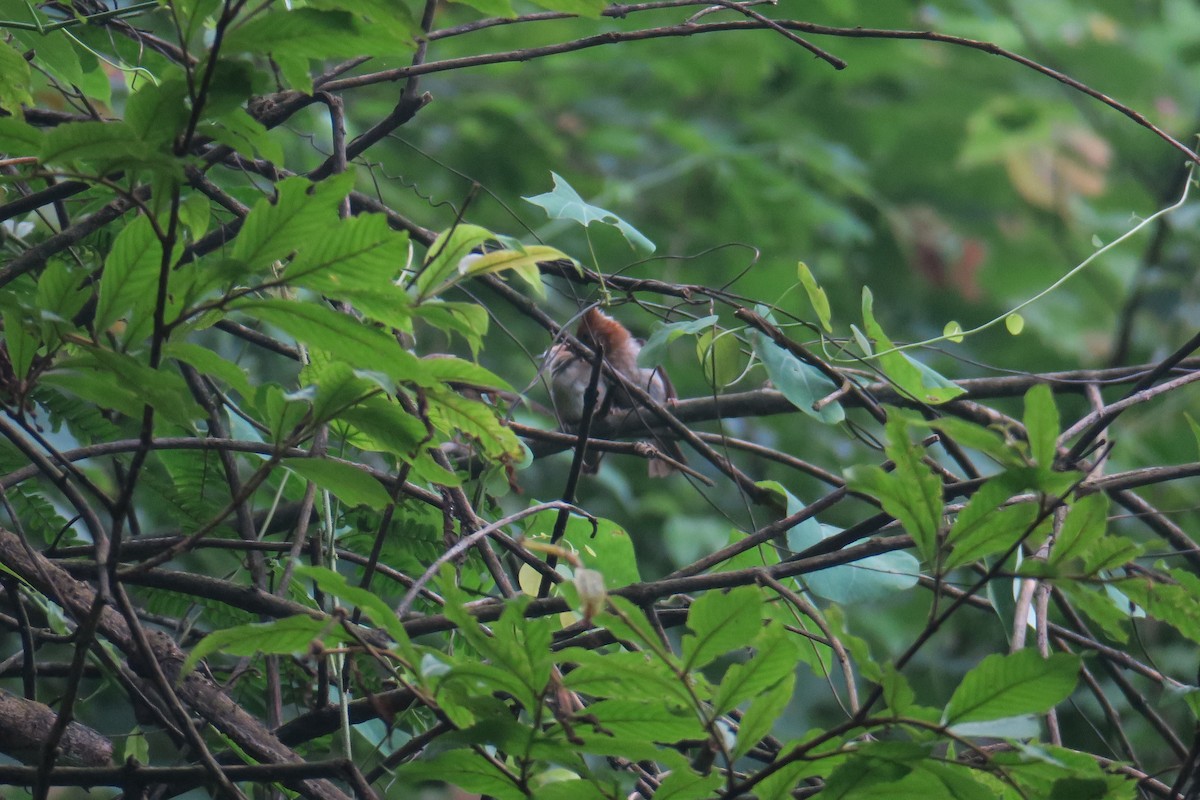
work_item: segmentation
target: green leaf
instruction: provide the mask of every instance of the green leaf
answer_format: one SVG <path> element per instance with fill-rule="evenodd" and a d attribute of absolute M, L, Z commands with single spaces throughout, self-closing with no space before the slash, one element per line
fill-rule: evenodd
<path fill-rule="evenodd" d="M 170 342 L 164 349 L 164 355 L 189 364 L 203 374 L 216 378 L 237 392 L 244 398 L 253 397 L 253 390 L 243 369 L 235 364 L 224 359 L 211 349 L 186 342 Z"/>
<path fill-rule="evenodd" d="M 206 636 L 194 646 L 179 671 L 181 679 L 190 673 L 199 661 L 214 652 L 222 652 L 228 655 L 246 657 L 258 654 L 303 654 L 309 652 L 313 640 L 343 643 L 351 639 L 338 625 L 329 620 L 324 620 L 305 615 L 297 615 L 267 622 L 243 625 L 214 632 Z"/>
<path fill-rule="evenodd" d="M 529 197 L 522 197 L 526 201 L 543 208 L 551 219 L 565 219 L 574 221 L 586 228 L 593 222 L 611 225 L 619 230 L 632 247 L 653 253 L 656 248 L 653 242 L 631 225 L 612 212 L 587 203 L 574 188 L 558 175 L 551 172 L 555 187 L 551 192 Z"/>
<path fill-rule="evenodd" d="M 348 219 L 332 221 L 322 229 L 321 235 L 310 241 L 285 268 L 283 275 L 289 284 L 302 286 L 332 297 L 341 297 L 344 290 L 362 290 L 378 293 L 381 299 L 407 309 L 410 303 L 407 293 L 393 283 L 400 266 L 406 261 L 409 244 L 409 234 L 393 232 L 383 214 L 363 214 Z"/>
<path fill-rule="evenodd" d="M 359 608 L 377 625 L 405 650 L 411 662 L 416 663 L 416 652 L 411 648 L 406 631 L 393 609 L 375 592 L 349 585 L 343 575 L 327 568 L 302 564 L 295 567 L 294 573 L 297 577 L 306 578 L 314 582 L 322 591 Z"/>
<path fill-rule="evenodd" d="M 705 738 L 704 730 L 699 721 L 690 710 L 681 710 L 647 701 L 636 702 L 622 699 L 605 699 L 592 704 L 585 709 L 584 717 L 574 723 L 585 730 L 593 720 L 609 735 L 619 738 L 627 737 L 662 743 L 672 743 L 684 740 Z"/>
<path fill-rule="evenodd" d="M 504 772 L 483 756 L 472 750 L 459 749 L 442 752 L 429 759 L 411 761 L 395 770 L 401 780 L 412 782 L 445 782 L 470 792 L 492 796 L 500 800 L 525 800 L 528 796 L 509 779 Z"/>
<path fill-rule="evenodd" d="M 719 772 L 713 772 L 707 775 L 700 775 L 688 768 L 678 769 L 672 769 L 654 793 L 655 800 L 703 800 L 714 796 L 717 790 L 724 782 Z"/>
<path fill-rule="evenodd" d="M 966 675 L 950 699 L 943 716 L 943 723 L 950 725 L 974 721 L 995 720 L 1026 714 L 1044 713 L 1068 697 L 1075 688 L 1080 665 L 1079 656 L 1059 652 L 1044 659 L 1036 650 L 1025 649 L 1009 655 L 994 654 L 987 657 Z"/>
<path fill-rule="evenodd" d="M 374 396 L 361 401 L 354 406 L 339 412 L 338 418 L 352 425 L 372 440 L 372 446 L 359 443 L 363 449 L 388 452 L 405 459 L 411 458 L 415 450 L 426 437 L 426 429 L 421 421 L 405 411 L 396 403 L 383 396 Z"/>
<path fill-rule="evenodd" d="M 1071 503 L 1066 517 L 1054 540 L 1047 560 L 1050 566 L 1060 569 L 1068 560 L 1077 559 L 1082 560 L 1086 552 L 1106 534 L 1109 501 L 1107 495 L 1100 493 L 1093 493 Z"/>
<path fill-rule="evenodd" d="M 29 64 L 20 53 L 9 44 L 0 42 L 0 107 L 17 115 L 23 106 L 32 105 L 33 101 L 31 93 L 31 74 Z"/>
<path fill-rule="evenodd" d="M 944 327 L 943 332 L 943 336 L 953 343 L 960 343 L 964 341 L 963 330 L 960 324 L 956 321 L 949 321 Z"/>
<path fill-rule="evenodd" d="M 122 387 L 133 387 L 137 411 L 129 416 L 140 417 L 142 406 L 147 404 L 153 407 L 160 417 L 185 428 L 190 428 L 193 421 L 202 417 L 203 413 L 180 375 L 163 369 L 155 370 L 128 355 L 100 348 L 90 348 L 87 352 L 60 364 L 65 367 L 73 366 L 96 371 L 96 378 L 113 380 Z M 129 410 L 117 408 L 127 414 Z"/>
<path fill-rule="evenodd" d="M 70 166 L 80 161 L 91 161 L 100 169 L 118 160 L 135 159 L 144 154 L 145 146 L 127 123 L 119 122 L 74 122 L 61 124 L 49 131 L 44 138 L 39 159 L 44 163 L 57 163 Z"/>
<path fill-rule="evenodd" d="M 1169 625 L 1193 642 L 1200 642 L 1200 579 L 1181 570 L 1168 570 L 1167 575 L 1174 583 L 1161 583 L 1146 577 L 1132 578 L 1115 582 L 1114 587 L 1143 609 L 1147 615 Z"/>
<path fill-rule="evenodd" d="M 817 315 L 823 329 L 828 333 L 832 333 L 831 320 L 831 311 L 829 301 L 824 289 L 818 285 L 808 266 L 803 262 L 798 262 L 797 271 L 800 282 L 805 291 L 812 306 Z"/>
<path fill-rule="evenodd" d="M 873 313 L 873 296 L 869 288 L 864 287 L 862 293 L 862 315 L 866 334 L 874 340 L 879 354 L 877 359 L 886 376 L 898 389 L 919 401 L 935 405 L 947 402 L 964 393 L 963 389 L 935 371 L 903 353 L 894 350 L 894 345 L 884 332 Z"/>
<path fill-rule="evenodd" d="M 142 308 L 152 307 L 159 274 L 163 267 L 163 248 L 147 216 L 138 216 L 125 227 L 116 238 L 105 262 L 104 272 L 101 276 L 94 324 L 97 331 L 107 331 L 121 316 L 135 307 Z"/>
<path fill-rule="evenodd" d="M 713 328 L 720 318 L 716 315 L 711 315 L 699 319 L 659 325 L 654 331 L 639 352 L 637 361 L 639 368 L 654 368 L 664 363 L 667 352 L 667 346 L 676 339 L 684 335 L 695 334 Z"/>
<path fill-rule="evenodd" d="M 792 669 L 779 681 L 756 695 L 741 719 L 736 742 L 732 752 L 735 759 L 745 755 L 763 739 L 770 734 L 775 723 L 787 709 L 792 698 L 795 685 L 794 663 Z"/>
<path fill-rule="evenodd" d="M 486 16 L 493 17 L 500 17 L 508 19 L 515 18 L 517 15 L 511 4 L 511 0 L 451 0 L 454 2 L 469 6 L 477 10 Z"/>
<path fill-rule="evenodd" d="M 1038 466 L 1048 470 L 1053 466 L 1056 454 L 1056 441 L 1060 431 L 1059 414 L 1051 391 L 1048 385 L 1039 383 L 1030 388 L 1025 395 L 1025 407 L 1024 422 L 1033 459 Z"/>
<path fill-rule="evenodd" d="M 867 557 L 851 563 L 828 567 L 796 578 L 800 585 L 825 599 L 844 605 L 881 600 L 916 586 L 920 576 L 920 564 L 914 556 L 901 550 Z M 838 529 L 818 524 L 815 531 L 798 525 L 787 533 L 788 548 L 797 553 L 804 551 L 830 536 L 842 532 Z"/>
<path fill-rule="evenodd" d="M 242 108 L 236 107 L 228 110 L 215 119 L 204 123 L 197 128 L 198 133 L 208 136 L 248 158 L 263 158 L 276 163 L 282 162 L 284 158 L 283 148 L 264 125 Z"/>
<path fill-rule="evenodd" d="M 747 661 L 730 666 L 723 677 L 713 700 L 713 715 L 718 716 L 727 713 L 746 700 L 759 695 L 793 675 L 798 660 L 797 645 L 788 633 L 778 623 L 765 628 L 754 644 L 754 652 Z"/>
<path fill-rule="evenodd" d="M 282 464 L 306 479 L 331 492 L 348 506 L 364 505 L 380 511 L 391 502 L 390 496 L 382 484 L 373 476 L 349 464 L 321 459 L 290 458 L 282 460 Z"/>
<path fill-rule="evenodd" d="M 0 141 L 4 141 L 6 148 L 12 156 L 22 155 L 26 156 L 35 154 L 42 151 L 44 134 L 41 130 L 26 123 L 16 116 L 0 117 Z M 0 105 L 4 104 L 0 99 Z"/>
<path fill-rule="evenodd" d="M 1017 336 L 1023 331 L 1025 323 L 1024 318 L 1019 314 L 1014 312 L 1006 316 L 1005 321 L 1006 330 L 1012 335 Z"/>
<path fill-rule="evenodd" d="M 1001 506 L 1024 488 L 1024 482 L 1017 478 L 1018 473 L 1003 473 L 986 481 L 975 493 L 964 509 L 959 512 L 945 540 L 950 550 L 943 563 L 945 570 L 964 565 L 993 554 L 1007 551 L 1029 528 L 1038 514 L 1038 507 L 1033 503 L 1020 503 L 1008 506 Z"/>
<path fill-rule="evenodd" d="M 888 414 L 886 451 L 895 466 L 891 474 L 874 465 L 853 466 L 845 472 L 849 489 L 877 498 L 886 512 L 896 518 L 913 538 L 919 553 L 927 562 L 932 563 L 936 554 L 938 533 L 942 518 L 942 483 L 923 460 L 923 449 L 909 440 L 908 426 L 899 412 L 893 409 Z"/>
<path fill-rule="evenodd" d="M 579 555 L 584 565 L 603 574 L 606 588 L 613 589 L 639 582 L 638 562 L 631 539 L 626 531 L 616 523 L 603 518 L 597 519 L 595 530 L 589 520 L 573 515 L 568 518 L 564 534 L 559 544 Z M 555 526 L 558 513 L 555 509 L 535 514 L 526 521 L 525 537 L 534 540 L 548 541 Z"/>
<path fill-rule="evenodd" d="M 352 57 L 358 55 L 385 56 L 403 55 L 414 48 L 414 42 L 409 38 L 395 36 L 385 27 L 371 25 L 368 20 L 348 11 L 325 11 L 309 8 L 286 10 L 281 6 L 276 6 L 233 29 L 225 36 L 224 49 L 229 52 L 269 53 L 291 59 L 320 59 Z"/>
<path fill-rule="evenodd" d="M 486 242 L 495 238 L 491 232 L 479 226 L 465 224 L 461 224 L 439 234 L 427 251 L 427 260 L 414 280 L 412 285 L 416 296 L 416 301 L 420 303 L 436 295 L 438 288 L 444 285 L 452 285 L 453 278 L 460 274 L 464 261 Z"/>
<path fill-rule="evenodd" d="M 437 381 L 431 378 L 424 367 L 425 362 L 402 348 L 392 336 L 333 309 L 313 303 L 274 299 L 261 300 L 243 299 L 231 304 L 231 309 L 247 313 L 282 330 L 309 347 L 337 354 L 338 358 L 362 370 L 382 372 L 394 379 L 409 381 L 417 385 L 431 388 L 437 385 Z"/>
<path fill-rule="evenodd" d="M 231 253 L 232 258 L 245 263 L 255 270 L 261 269 L 303 247 L 309 242 L 321 238 L 327 228 L 336 224 L 338 206 L 353 186 L 353 173 L 345 173 L 315 184 L 303 177 L 288 178 L 276 184 L 277 194 L 274 203 L 265 198 L 256 203 L 248 215 L 234 243 Z"/>
<path fill-rule="evenodd" d="M 650 623 L 640 608 L 624 598 L 610 595 L 608 602 L 618 613 L 605 612 L 596 616 L 594 622 L 609 631 L 615 638 L 628 640 L 643 646 L 659 646 L 660 641 L 654 627 Z"/>
<path fill-rule="evenodd" d="M 710 591 L 691 604 L 686 625 L 692 633 L 682 638 L 682 653 L 687 669 L 698 669 L 731 650 L 747 646 L 757 635 L 762 626 L 763 595 L 756 586 L 742 586 L 726 592 Z"/>
<path fill-rule="evenodd" d="M 3 313 L 4 331 L 4 343 L 10 363 L 13 375 L 19 380 L 24 380 L 28 373 L 40 343 L 26 328 L 20 313 L 15 310 L 5 309 Z"/>
<path fill-rule="evenodd" d="M 186 103 L 188 86 L 180 75 L 156 83 L 148 81 L 126 101 L 125 121 L 136 136 L 143 142 L 152 147 L 159 148 L 169 143 L 186 125 L 189 113 Z"/>
<path fill-rule="evenodd" d="M 692 700 L 687 687 L 682 683 L 667 664 L 644 653 L 619 651 L 602 654 L 582 648 L 572 647 L 554 654 L 556 663 L 576 665 L 564 678 L 564 684 L 571 690 L 596 698 L 613 697 L 627 700 L 664 702 L 679 708 L 690 707 Z"/>
<path fill-rule="evenodd" d="M 524 246 L 518 250 L 505 249 L 466 257 L 459 267 L 460 278 L 472 278 L 511 270 L 517 273 L 531 287 L 539 297 L 544 298 L 545 294 L 538 263 L 565 260 L 569 262 L 570 258 L 557 249 L 548 246 L 534 245 Z M 430 293 L 439 294 L 459 279 L 455 279 Z"/>
<path fill-rule="evenodd" d="M 505 425 L 493 407 L 448 390 L 431 390 L 426 393 L 428 404 L 428 417 L 435 427 L 447 433 L 461 432 L 477 439 L 487 455 L 493 458 L 520 458 L 524 452 L 514 432 Z"/>
<path fill-rule="evenodd" d="M 1192 416 L 1186 412 L 1183 413 L 1188 423 L 1197 445 L 1198 453 L 1200 453 L 1200 426 Z"/>
<path fill-rule="evenodd" d="M 731 332 L 707 330 L 698 335 L 696 345 L 697 356 L 703 368 L 705 378 L 711 386 L 722 388 L 734 383 L 743 373 L 745 360 L 738 340 Z"/>
<path fill-rule="evenodd" d="M 832 799 L 857 798 L 873 787 L 898 781 L 910 774 L 916 765 L 926 757 L 925 749 L 918 744 L 902 742 L 872 742 L 859 746 L 855 753 L 830 774 L 821 793 Z"/>
<path fill-rule="evenodd" d="M 774 343 L 770 338 L 757 331 L 752 331 L 750 335 L 754 351 L 763 364 L 773 384 L 793 405 L 806 414 L 827 424 L 837 424 L 845 418 L 844 408 L 837 402 L 828 404 L 819 411 L 813 410 L 814 403 L 833 392 L 838 387 L 815 367 L 805 363 Z"/>
<path fill-rule="evenodd" d="M 390 35 L 410 39 L 422 34 L 419 23 L 413 16 L 406 5 L 389 0 L 308 0 L 309 7 L 325 10 L 339 10 L 348 11 L 367 20 L 374 27 L 379 27 Z"/>

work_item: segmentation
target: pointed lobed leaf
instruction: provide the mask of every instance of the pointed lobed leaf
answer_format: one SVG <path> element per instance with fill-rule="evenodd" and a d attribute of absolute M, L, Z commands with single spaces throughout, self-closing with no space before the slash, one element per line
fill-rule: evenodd
<path fill-rule="evenodd" d="M 543 208 L 551 219 L 565 219 L 575 221 L 586 228 L 593 222 L 599 222 L 616 227 L 632 246 L 653 253 L 656 248 L 653 242 L 627 222 L 612 212 L 586 202 L 570 184 L 558 175 L 551 172 L 555 188 L 550 192 L 530 197 L 522 197 L 526 201 Z"/>

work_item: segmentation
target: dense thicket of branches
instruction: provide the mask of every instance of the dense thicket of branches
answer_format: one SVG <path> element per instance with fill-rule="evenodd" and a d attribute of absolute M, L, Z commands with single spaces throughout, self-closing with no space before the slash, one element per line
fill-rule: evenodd
<path fill-rule="evenodd" d="M 3 253 L 0 269 L 0 680 L 0 795 L 44 798 L 62 786 L 133 798 L 191 796 L 409 797 L 420 787 L 503 798 L 1200 797 L 1195 644 L 1200 641 L 1200 551 L 1195 542 L 1196 419 L 1195 247 L 1188 188 L 1198 156 L 1182 143 L 1195 85 L 1187 1 L 1102 13 L 1063 4 L 925 4 L 914 12 L 835 2 L 803 21 L 765 2 L 538 0 L 539 9 L 497 0 L 406 7 L 388 0 L 186 0 L 123 4 L 1 3 L 0 79 Z M 589 368 L 580 421 L 559 424 L 539 355 L 554 345 Z M 578 315 L 596 305 L 646 337 L 638 370 L 616 370 Z M 669 400 L 638 376 L 668 366 L 681 397 Z M 661 482 L 641 477 L 679 444 L 687 457 Z M 1122 102 L 1107 89 L 1151 64 Z M 587 451 L 609 453 L 597 476 L 586 474 Z"/>

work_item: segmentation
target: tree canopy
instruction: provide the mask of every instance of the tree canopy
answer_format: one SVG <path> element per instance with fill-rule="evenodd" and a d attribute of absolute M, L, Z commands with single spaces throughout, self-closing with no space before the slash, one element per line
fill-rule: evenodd
<path fill-rule="evenodd" d="M 1197 202 L 1190 197 L 1200 92 L 1199 9 L 1193 2 L 844 2 L 525 0 L 150 0 L 0 1 L 0 649 L 0 795 L 11 797 L 571 798 L 1200 798 L 1200 565 L 1195 488 L 1200 466 Z"/>

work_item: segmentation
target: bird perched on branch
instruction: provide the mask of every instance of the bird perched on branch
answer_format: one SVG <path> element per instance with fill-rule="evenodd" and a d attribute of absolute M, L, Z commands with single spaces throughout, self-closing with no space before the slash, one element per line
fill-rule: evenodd
<path fill-rule="evenodd" d="M 672 402 L 677 396 L 663 368 L 642 368 L 636 363 L 642 344 L 620 323 L 593 307 L 584 312 L 577 329 L 575 337 L 594 351 L 599 347 L 603 352 L 605 360 L 611 368 L 660 403 Z M 582 355 L 564 343 L 555 345 L 547 352 L 546 362 L 551 378 L 551 398 L 564 430 L 574 430 L 582 419 L 585 409 L 585 394 L 594 366 Z M 639 407 L 639 402 L 627 388 L 611 377 L 602 373 L 599 378 L 592 419 L 599 420 L 628 413 Z M 650 477 L 665 477 L 675 470 L 669 463 L 659 458 L 651 458 L 648 465 Z M 685 458 L 674 440 L 661 443 L 662 449 L 673 459 L 682 463 Z M 585 471 L 594 473 L 599 465 L 598 455 L 585 461 Z"/>

